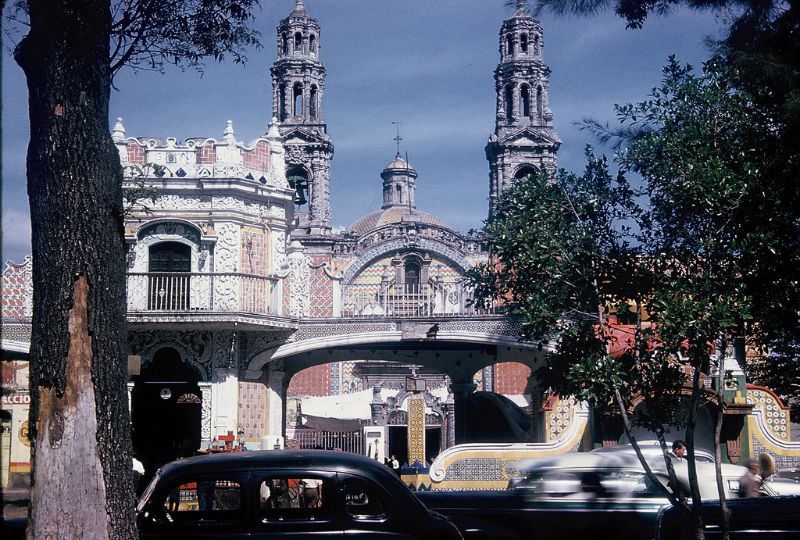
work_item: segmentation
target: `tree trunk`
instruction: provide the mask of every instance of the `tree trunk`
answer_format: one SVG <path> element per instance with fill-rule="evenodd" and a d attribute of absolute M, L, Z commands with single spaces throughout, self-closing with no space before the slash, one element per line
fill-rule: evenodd
<path fill-rule="evenodd" d="M 722 471 L 722 466 L 721 437 L 724 418 L 724 403 L 723 394 L 725 358 L 727 351 L 727 339 L 723 333 L 718 340 L 717 345 L 718 349 L 717 354 L 716 396 L 717 414 L 715 419 L 714 436 L 715 474 L 719 498 L 721 514 L 721 528 L 722 540 L 729 540 L 730 536 L 729 530 L 730 526 L 730 512 L 727 500 Z"/>
<path fill-rule="evenodd" d="M 32 226 L 34 304 L 31 343 L 31 422 L 34 439 L 29 535 L 35 538 L 135 538 L 134 499 L 131 482 L 131 448 L 126 383 L 127 338 L 120 161 L 107 127 L 110 89 L 109 44 L 111 17 L 109 0 L 29 0 L 30 31 L 15 50 L 15 58 L 26 74 L 29 94 L 30 142 L 26 161 Z"/>
<path fill-rule="evenodd" d="M 689 414 L 685 435 L 688 453 L 687 460 L 689 485 L 692 504 L 692 514 L 695 527 L 695 536 L 696 540 L 702 540 L 705 538 L 704 533 L 704 523 L 702 511 L 702 501 L 699 489 L 694 451 L 695 432 L 698 412 L 703 390 L 700 384 L 700 371 L 699 362 L 693 362 L 692 390 Z"/>

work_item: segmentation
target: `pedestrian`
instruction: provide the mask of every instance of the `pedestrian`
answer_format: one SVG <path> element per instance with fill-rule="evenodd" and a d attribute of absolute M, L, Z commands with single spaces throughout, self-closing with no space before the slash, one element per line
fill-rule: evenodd
<path fill-rule="evenodd" d="M 739 478 L 738 496 L 742 498 L 759 496 L 759 491 L 763 482 L 760 476 L 761 470 L 758 461 L 750 459 L 746 464 L 747 471 Z"/>
<path fill-rule="evenodd" d="M 312 508 L 318 508 L 320 504 L 321 487 L 322 483 L 321 479 L 310 478 L 301 480 L 300 485 L 302 489 L 301 494 L 301 507 L 309 509 Z"/>
<path fill-rule="evenodd" d="M 678 439 L 673 442 L 672 446 L 672 450 L 669 454 L 673 462 L 685 462 L 686 459 L 687 445 L 685 441 Z"/>
<path fill-rule="evenodd" d="M 399 476 L 400 476 L 400 464 L 395 455 L 391 455 L 390 462 L 391 467 L 394 472 Z"/>

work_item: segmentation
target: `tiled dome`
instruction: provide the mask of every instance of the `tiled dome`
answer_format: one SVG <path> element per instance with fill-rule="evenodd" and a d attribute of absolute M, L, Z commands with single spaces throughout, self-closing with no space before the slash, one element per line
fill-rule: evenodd
<path fill-rule="evenodd" d="M 426 225 L 433 225 L 447 228 L 446 224 L 430 213 L 420 211 L 406 207 L 396 206 L 379 211 L 374 212 L 363 217 L 356 221 L 348 230 L 356 235 L 361 236 L 371 231 L 387 225 L 406 223 L 418 223 Z"/>

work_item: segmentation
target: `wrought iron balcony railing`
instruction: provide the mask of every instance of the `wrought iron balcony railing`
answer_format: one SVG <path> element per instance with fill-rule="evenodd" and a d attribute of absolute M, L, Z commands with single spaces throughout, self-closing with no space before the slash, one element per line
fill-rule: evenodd
<path fill-rule="evenodd" d="M 223 312 L 240 312 L 258 314 L 280 314 L 279 296 L 277 292 L 277 280 L 269 277 L 239 273 L 183 273 L 150 272 L 146 273 L 127 273 L 128 301 L 128 312 L 150 311 L 165 312 L 204 311 Z"/>
<path fill-rule="evenodd" d="M 495 314 L 497 310 L 494 306 L 482 307 L 472 305 L 472 290 L 459 283 L 449 283 L 447 284 L 431 284 L 423 286 L 407 285 L 400 287 L 386 284 L 362 287 L 352 287 L 345 292 L 342 310 L 342 317 L 372 317 L 407 318 L 475 316 Z"/>

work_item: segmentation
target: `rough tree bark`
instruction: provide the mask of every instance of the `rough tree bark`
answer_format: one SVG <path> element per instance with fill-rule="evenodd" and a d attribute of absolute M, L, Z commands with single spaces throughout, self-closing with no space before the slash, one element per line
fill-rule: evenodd
<path fill-rule="evenodd" d="M 26 75 L 29 93 L 30 141 L 26 162 L 32 227 L 34 305 L 31 344 L 31 426 L 35 425 L 29 536 L 36 538 L 135 538 L 133 493 L 131 487 L 131 448 L 126 387 L 127 374 L 126 361 L 127 338 L 122 213 L 121 165 L 107 127 L 110 90 L 109 39 L 112 19 L 109 0 L 29 0 L 30 31 L 17 48 L 14 57 Z"/>

